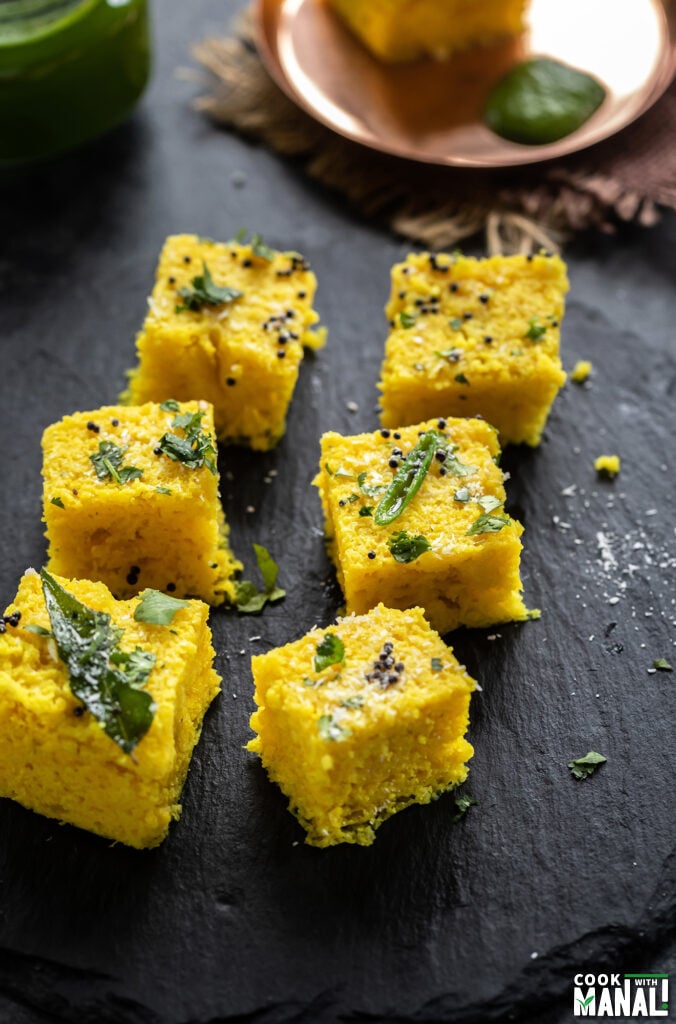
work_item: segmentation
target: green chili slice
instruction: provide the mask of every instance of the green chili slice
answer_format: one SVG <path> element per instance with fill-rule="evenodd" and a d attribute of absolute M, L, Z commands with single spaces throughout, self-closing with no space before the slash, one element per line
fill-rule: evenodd
<path fill-rule="evenodd" d="M 437 448 L 446 448 L 446 439 L 435 431 L 428 431 L 421 438 L 405 459 L 379 504 L 374 514 L 374 522 L 380 526 L 389 525 L 406 509 L 419 490 L 433 460 Z"/>

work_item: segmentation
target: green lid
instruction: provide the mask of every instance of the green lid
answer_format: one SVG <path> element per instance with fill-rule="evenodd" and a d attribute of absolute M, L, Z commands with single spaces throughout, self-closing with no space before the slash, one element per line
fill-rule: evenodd
<path fill-rule="evenodd" d="M 104 132 L 123 119 L 140 96 L 147 81 L 149 66 L 147 0 L 0 0 L 0 162 L 11 162 L 47 156 L 69 149 Z"/>

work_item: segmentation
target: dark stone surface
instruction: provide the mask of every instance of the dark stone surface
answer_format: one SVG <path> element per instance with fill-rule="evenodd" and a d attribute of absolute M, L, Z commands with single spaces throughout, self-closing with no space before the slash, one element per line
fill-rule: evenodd
<path fill-rule="evenodd" d="M 467 788 L 479 801 L 463 822 L 452 826 L 453 798 L 404 812 L 384 825 L 373 848 L 312 849 L 256 761 L 243 750 L 252 706 L 249 655 L 299 636 L 315 623 L 329 624 L 341 600 L 323 549 L 319 504 L 311 481 L 321 431 L 373 428 L 389 266 L 408 246 L 358 221 L 335 200 L 300 178 L 292 165 L 213 129 L 188 108 L 195 86 L 173 76 L 193 38 L 224 27 L 237 2 L 158 0 L 155 6 L 158 65 L 154 83 L 133 121 L 109 138 L 74 158 L 2 176 L 0 498 L 0 581 L 8 601 L 24 568 L 45 558 L 40 519 L 40 433 L 48 423 L 77 408 L 91 409 L 114 399 L 133 356 L 133 335 L 143 316 L 157 254 L 166 233 L 187 230 L 227 238 L 241 225 L 263 231 L 270 244 L 298 248 L 311 258 L 320 279 L 319 307 L 331 331 L 329 347 L 303 366 L 285 441 L 266 456 L 225 450 L 220 465 L 235 475 L 222 489 L 236 549 L 250 564 L 254 539 L 271 547 L 289 597 L 257 619 L 216 612 L 212 617 L 224 693 L 211 708 L 186 786 L 183 817 L 160 850 L 135 853 L 0 801 L 0 1023 L 187 1024 L 360 1021 L 476 1022 L 510 1020 L 555 1024 L 572 1020 L 572 975 L 579 970 L 676 970 L 673 735 L 676 677 L 646 672 L 655 657 L 675 658 L 673 476 L 676 376 L 673 352 L 675 217 L 650 232 L 626 229 L 616 238 L 580 242 L 569 251 L 572 290 L 563 335 L 565 365 L 589 356 L 597 369 L 590 387 L 569 386 L 558 400 L 541 450 L 508 453 L 510 507 L 526 523 L 524 573 L 528 603 L 544 609 L 541 622 L 456 634 L 455 648 L 484 686 L 473 700 L 471 738 L 477 748 Z M 594 748 L 609 758 L 594 778 L 579 784 L 570 777 L 565 762 Z M 623 458 L 623 473 L 614 484 L 598 483 L 591 465 L 596 454 L 615 451 Z M 261 481 L 273 466 L 280 473 L 271 486 Z"/>

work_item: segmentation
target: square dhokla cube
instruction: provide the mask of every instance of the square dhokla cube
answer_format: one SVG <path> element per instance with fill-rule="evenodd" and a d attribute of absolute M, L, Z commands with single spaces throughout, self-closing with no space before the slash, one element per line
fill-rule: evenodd
<path fill-rule="evenodd" d="M 346 437 L 330 432 L 321 438 L 321 469 L 314 482 L 320 491 L 329 546 L 349 613 L 363 613 L 383 600 L 392 608 L 423 607 L 432 627 L 442 634 L 459 626 L 481 627 L 528 617 L 522 598 L 519 572 L 522 525 L 504 513 L 503 473 L 496 463 L 501 453 L 494 428 L 481 419 L 440 419 L 402 428 Z M 435 431 L 445 439 L 413 500 L 390 525 L 378 525 L 375 516 L 382 497 L 423 432 Z"/>
<path fill-rule="evenodd" d="M 30 569 L 21 581 L 15 601 L 7 609 L 8 617 L 20 613 L 18 626 L 8 625 L 0 638 L 0 793 L 39 813 L 138 848 L 156 846 L 166 835 L 170 822 L 180 815 L 180 795 L 207 707 L 219 691 L 220 680 L 212 665 L 214 654 L 207 618 L 208 606 L 196 600 L 177 610 L 170 626 L 152 625 L 134 620 L 138 599 L 120 602 L 100 582 L 56 580 L 88 608 L 108 614 L 114 626 L 124 630 L 119 648 L 131 652 L 136 647 L 157 657 L 145 685 L 156 705 L 152 723 L 130 756 L 114 742 L 70 690 L 68 668 L 59 658 L 54 640 L 23 627 L 51 628 L 39 575 Z"/>
<path fill-rule="evenodd" d="M 413 254 L 392 269 L 392 294 L 385 311 L 392 329 L 386 343 L 380 383 L 383 426 L 392 427 L 439 415 L 471 416 L 480 414 L 498 428 L 503 442 L 538 445 L 553 400 L 566 379 L 559 356 L 559 334 L 568 284 L 565 263 L 554 255 L 495 257 L 484 259 L 445 255 Z"/>
<path fill-rule="evenodd" d="M 219 441 L 247 445 L 264 451 L 275 445 L 284 433 L 287 414 L 305 348 L 320 348 L 326 332 L 310 330 L 319 320 L 312 306 L 317 281 L 306 260 L 296 252 L 275 252 L 259 245 L 211 242 L 190 234 L 168 237 L 163 249 L 145 323 L 137 339 L 138 367 L 130 372 L 128 389 L 121 399 L 132 404 L 175 398 L 180 400 L 203 399 L 213 403 Z M 218 288 L 232 288 L 241 295 L 217 304 L 194 302 L 192 309 L 184 293 L 192 293 L 195 280 L 207 271 Z"/>
<path fill-rule="evenodd" d="M 235 598 L 234 574 L 241 566 L 228 549 L 228 530 L 220 501 L 212 407 L 205 402 L 179 403 L 170 401 L 165 409 L 153 402 L 137 407 L 113 406 L 73 414 L 46 428 L 43 437 L 43 514 L 49 546 L 49 570 L 67 577 L 100 580 L 119 598 L 129 597 L 148 587 L 172 593 L 178 597 L 195 596 L 215 605 Z M 192 466 L 172 458 L 159 447 L 167 434 L 180 446 L 186 441 L 186 430 L 173 426 L 175 418 L 199 415 L 199 437 L 213 448 L 206 456 L 214 471 L 206 464 Z M 139 469 L 142 473 L 123 482 L 125 468 Z M 103 453 L 111 454 L 113 474 L 107 472 Z"/>
<path fill-rule="evenodd" d="M 328 630 L 314 629 L 298 641 L 252 658 L 257 709 L 250 722 L 257 735 L 247 747 L 259 755 L 270 777 L 290 799 L 290 808 L 307 832 L 307 843 L 321 847 L 343 842 L 371 845 L 378 824 L 408 805 L 427 802 L 465 780 L 473 750 L 464 737 L 468 722 L 469 700 L 475 683 L 427 622 L 420 607 L 398 612 L 380 604 L 366 615 L 346 617 Z M 343 648 L 342 657 L 324 668 L 314 660 L 327 644 L 335 649 L 337 641 Z"/>
<path fill-rule="evenodd" d="M 504 36 L 516 35 L 523 30 L 526 0 L 417 0 L 330 0 L 331 4 L 365 45 L 380 59 L 390 62 L 406 61 L 427 54 L 442 58 L 453 52 L 477 44 L 487 43 Z"/>

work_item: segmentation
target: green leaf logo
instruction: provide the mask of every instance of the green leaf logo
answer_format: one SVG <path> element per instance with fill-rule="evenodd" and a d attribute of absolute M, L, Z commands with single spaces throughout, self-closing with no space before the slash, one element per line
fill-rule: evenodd
<path fill-rule="evenodd" d="M 585 1007 L 589 1005 L 594 999 L 594 995 L 591 995 L 585 1000 L 584 1001 L 578 998 L 576 1001 L 580 1003 L 582 1007 Z"/>

